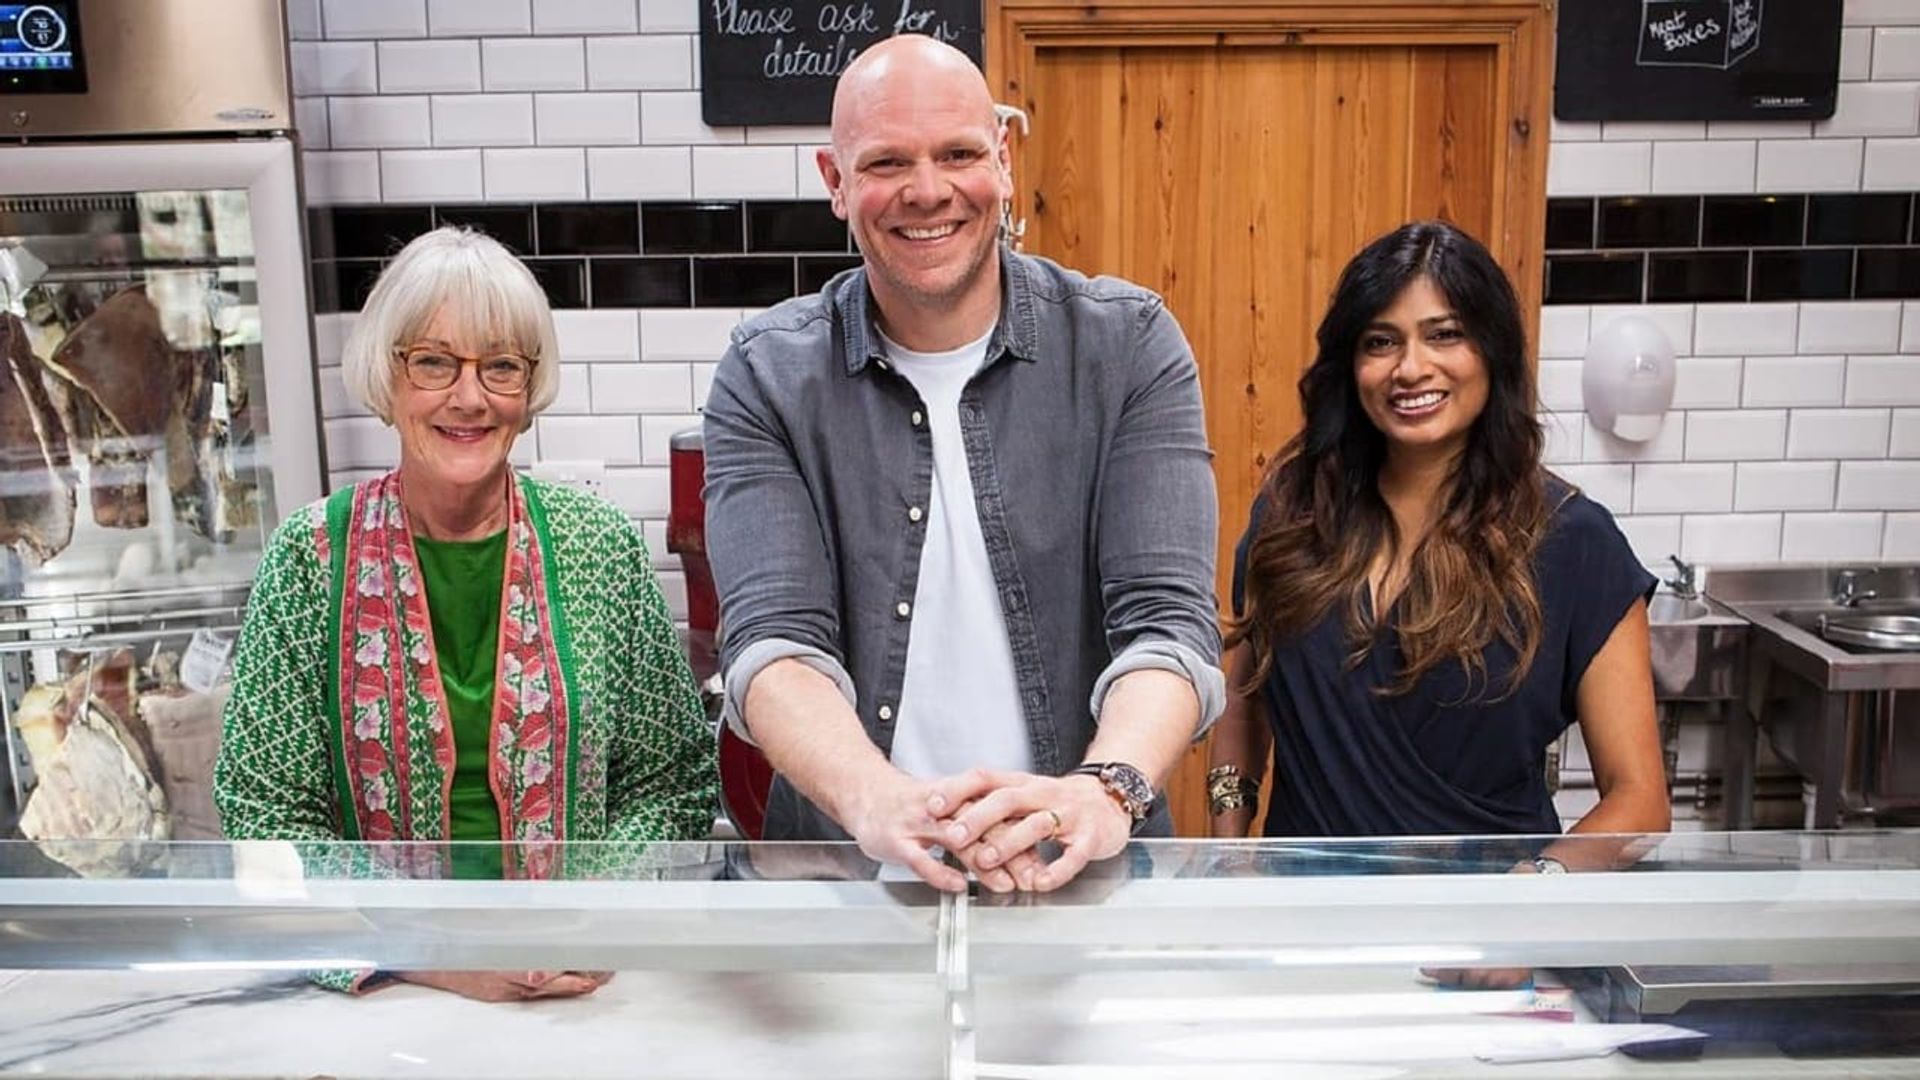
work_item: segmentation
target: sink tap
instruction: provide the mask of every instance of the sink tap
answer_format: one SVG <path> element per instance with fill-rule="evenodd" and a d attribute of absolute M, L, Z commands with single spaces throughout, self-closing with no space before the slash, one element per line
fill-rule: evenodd
<path fill-rule="evenodd" d="M 1836 573 L 1833 587 L 1832 600 L 1836 606 L 1854 608 L 1861 602 L 1878 598 L 1877 590 L 1870 588 L 1864 590 L 1859 587 L 1860 579 L 1864 576 L 1872 575 L 1874 571 L 1861 571 L 1850 569 L 1844 569 Z"/>
<path fill-rule="evenodd" d="M 1694 599 L 1698 597 L 1697 578 L 1697 567 L 1693 564 L 1683 561 L 1678 555 L 1670 555 L 1669 559 L 1676 568 L 1676 576 L 1662 583 L 1675 595 L 1683 599 Z"/>

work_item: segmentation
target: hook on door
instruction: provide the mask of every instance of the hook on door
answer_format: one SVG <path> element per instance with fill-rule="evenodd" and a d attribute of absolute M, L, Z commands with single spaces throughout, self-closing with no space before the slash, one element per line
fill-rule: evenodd
<path fill-rule="evenodd" d="M 1026 227 L 1025 219 L 1014 220 L 1012 200 L 1005 200 L 1001 208 L 1000 232 L 1002 241 L 1015 251 L 1019 251 Z M 997 122 L 1003 132 L 1016 123 L 1023 138 L 1030 133 L 1029 115 L 1017 107 L 996 102 L 993 107 Z"/>

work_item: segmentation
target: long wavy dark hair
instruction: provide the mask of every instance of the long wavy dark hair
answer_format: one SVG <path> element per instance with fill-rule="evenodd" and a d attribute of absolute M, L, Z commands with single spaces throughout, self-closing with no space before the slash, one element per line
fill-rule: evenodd
<path fill-rule="evenodd" d="M 1535 415 L 1536 387 L 1517 296 L 1503 270 L 1480 243 L 1450 223 L 1425 221 L 1408 224 L 1370 243 L 1345 267 L 1317 333 L 1318 354 L 1299 382 L 1305 427 L 1282 448 L 1263 485 L 1264 509 L 1247 557 L 1244 614 L 1229 626 L 1228 646 L 1249 641 L 1258 660 L 1246 688 L 1265 680 L 1276 647 L 1298 639 L 1343 603 L 1352 666 L 1364 659 L 1390 612 L 1405 664 L 1385 694 L 1404 694 L 1434 666 L 1455 659 L 1467 670 L 1469 697 L 1489 693 L 1483 650 L 1497 639 L 1513 648 L 1518 662 L 1497 696 L 1510 695 L 1528 670 L 1539 645 L 1542 618 L 1532 562 L 1550 515 L 1540 461 L 1544 436 Z M 1387 440 L 1365 413 L 1356 386 L 1356 358 L 1363 334 L 1412 282 L 1429 280 L 1445 298 L 1486 368 L 1489 394 L 1441 493 L 1436 521 L 1411 553 L 1406 583 L 1397 600 L 1370 623 L 1364 605 L 1370 564 L 1383 550 L 1392 564 L 1404 542 L 1376 482 L 1387 455 Z"/>

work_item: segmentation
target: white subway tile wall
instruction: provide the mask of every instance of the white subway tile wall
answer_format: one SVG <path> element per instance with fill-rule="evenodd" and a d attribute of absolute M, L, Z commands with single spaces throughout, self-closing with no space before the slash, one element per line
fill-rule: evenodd
<path fill-rule="evenodd" d="M 1920 560 L 1920 513 L 1888 513 L 1886 517 L 1886 523 L 1883 537 L 1882 558 Z"/>
<path fill-rule="evenodd" d="M 693 43 L 689 36 L 675 35 L 592 37 L 586 40 L 587 86 L 593 90 L 673 90 L 690 89 L 695 85 Z"/>
<path fill-rule="evenodd" d="M 431 145 L 428 98 L 421 96 L 389 96 L 385 97 L 335 97 L 331 99 L 329 117 L 332 146 L 345 149 L 405 147 L 425 147 Z"/>
<path fill-rule="evenodd" d="M 1911 190 L 1920 186 L 1920 138 L 1869 140 L 1862 184 L 1864 190 Z"/>
<path fill-rule="evenodd" d="M 1652 144 L 1648 142 L 1618 143 L 1575 142 L 1554 145 L 1549 156 L 1548 190 L 1550 195 L 1623 195 L 1648 193 L 1650 189 Z"/>
<path fill-rule="evenodd" d="M 479 92 L 481 88 L 480 50 L 475 40 L 430 40 L 426 41 L 382 41 L 378 45 L 379 88 L 382 93 L 436 93 Z"/>
<path fill-rule="evenodd" d="M 527 34 L 532 30 L 530 0 L 428 0 L 428 19 L 429 33 L 437 37 Z"/>
<path fill-rule="evenodd" d="M 1787 410 L 1708 410 L 1690 412 L 1686 423 L 1685 456 L 1689 461 L 1737 461 L 1777 459 L 1784 457 L 1788 418 Z"/>
<path fill-rule="evenodd" d="M 1841 81 L 1859 81 L 1872 77 L 1873 28 L 1864 27 L 1847 27 L 1842 30 Z"/>
<path fill-rule="evenodd" d="M 1734 408 L 1740 404 L 1744 360 L 1736 357 L 1684 357 L 1677 361 L 1675 393 L 1672 407 L 1682 409 Z"/>
<path fill-rule="evenodd" d="M 376 93 L 379 89 L 376 46 L 370 43 L 326 42 L 295 42 L 290 45 L 291 76 L 294 94 L 308 96 Z"/>
<path fill-rule="evenodd" d="M 488 91 L 554 91 L 585 89 L 584 42 L 578 38 L 541 39 L 537 38 L 485 39 L 481 45 L 484 87 Z"/>
<path fill-rule="evenodd" d="M 479 149 L 448 149 L 444 150 L 396 150 L 383 152 L 381 156 L 381 177 L 383 193 L 389 199 L 417 202 L 476 202 L 484 196 L 482 153 Z"/>
<path fill-rule="evenodd" d="M 1734 510 L 1742 512 L 1761 511 L 1821 511 L 1833 507 L 1838 463 L 1819 461 L 1810 462 L 1788 461 L 1760 462 L 1738 462 L 1736 469 Z"/>
<path fill-rule="evenodd" d="M 586 195 L 585 150 L 578 148 L 543 148 L 539 149 L 487 149 L 482 151 L 486 198 L 499 201 L 546 201 L 583 199 Z"/>
<path fill-rule="evenodd" d="M 1920 461 L 1884 460 L 1880 461 L 1847 461 L 1840 464 L 1839 487 L 1836 505 L 1842 509 L 1920 510 Z"/>
<path fill-rule="evenodd" d="M 797 171 L 794 165 L 795 148 L 787 146 L 692 147 L 693 184 L 695 197 L 704 199 L 765 198 L 793 198 L 796 194 Z"/>
<path fill-rule="evenodd" d="M 589 197 L 596 200 L 669 200 L 690 198 L 692 193 L 691 147 L 594 147 L 587 150 Z"/>
<path fill-rule="evenodd" d="M 1548 460 L 1613 512 L 1637 552 L 1651 564 L 1676 551 L 1696 559 L 1920 558 L 1920 302 L 1843 302 L 1615 306 L 1551 305 L 1541 311 L 1539 384 Z M 700 117 L 696 0 L 289 0 L 292 58 L 309 199 L 318 204 L 825 198 L 813 155 L 828 139 L 824 127 L 708 128 Z M 1847 0 L 1840 109 L 1830 122 L 1553 123 L 1548 185 L 1553 196 L 1920 191 L 1920 0 Z M 643 521 L 657 562 L 675 568 L 663 545 L 668 493 L 665 440 L 696 419 L 739 309 L 564 310 L 557 314 L 563 365 L 561 398 L 520 441 L 517 459 L 606 460 L 608 497 Z M 1679 356 L 1675 408 L 1651 443 L 1628 443 L 1593 428 L 1581 412 L 1580 361 L 1591 335 L 1625 313 L 1652 319 L 1670 335 Z M 318 316 L 316 342 L 332 478 L 347 483 L 393 463 L 391 431 L 347 399 L 337 373 L 339 345 L 352 314 Z M 668 569 L 668 592 L 683 606 L 685 585 Z"/>
<path fill-rule="evenodd" d="M 1876 79 L 1900 80 L 1905 79 L 1920 79 L 1920 28 L 1902 27 L 1886 27 L 1873 30 L 1871 76 Z"/>
<path fill-rule="evenodd" d="M 1641 558 L 1651 566 L 1676 551 L 1690 558 L 1749 561 L 1816 558 L 1821 545 L 1831 544 L 1834 558 L 1895 557 L 1912 546 L 1906 524 L 1882 521 L 1887 512 L 1920 509 L 1920 361 L 1920 304 L 1877 302 L 1608 306 L 1554 305 L 1543 309 L 1540 395 L 1552 466 L 1612 510 Z M 1622 441 L 1583 421 L 1579 360 L 1589 336 L 1629 313 L 1661 324 L 1678 349 L 1695 351 L 1676 359 L 1676 403 L 1656 437 L 1645 443 Z"/>
<path fill-rule="evenodd" d="M 337 204 L 377 203 L 381 200 L 381 190 L 378 154 L 371 151 L 309 151 L 304 154 L 303 166 L 307 199 L 314 203 Z"/>
<path fill-rule="evenodd" d="M 532 0 L 533 31 L 543 34 L 608 34 L 631 33 L 638 29 L 637 5 L 630 0 Z"/>
<path fill-rule="evenodd" d="M 1833 118 L 1813 124 L 1814 136 L 1910 136 L 1920 133 L 1920 82 L 1873 81 L 1842 84 L 1838 89 L 1837 106 Z"/>
<path fill-rule="evenodd" d="M 1652 178 L 1651 190 L 1657 194 L 1732 193 L 1754 191 L 1757 147 L 1754 141 L 1700 141 L 1653 143 Z"/>
<path fill-rule="evenodd" d="M 1741 405 L 1750 408 L 1797 406 L 1839 406 L 1844 400 L 1847 367 L 1845 357 L 1802 356 L 1798 357 L 1751 357 L 1744 361 Z"/>
<path fill-rule="evenodd" d="M 1898 351 L 1902 308 L 1899 302 L 1873 302 L 1850 301 L 1806 303 L 1801 305 L 1797 353 L 1893 353 Z"/>
<path fill-rule="evenodd" d="M 1783 517 L 1782 558 L 1788 560 L 1809 560 L 1870 559 L 1879 557 L 1884 533 L 1884 513 L 1789 514 Z"/>
<path fill-rule="evenodd" d="M 424 37 L 427 31 L 426 0 L 321 0 L 322 25 L 326 36 L 332 39 L 370 39 Z"/>
<path fill-rule="evenodd" d="M 1758 144 L 1757 190 L 1791 192 L 1842 192 L 1860 190 L 1864 145 L 1861 139 L 1830 138 L 1765 142 Z"/>
<path fill-rule="evenodd" d="M 588 93 L 544 93 L 534 95 L 536 142 L 542 145 L 577 146 L 631 146 L 639 141 L 640 124 L 638 95 L 631 92 L 592 92 Z"/>
<path fill-rule="evenodd" d="M 1787 457 L 1795 459 L 1835 459 L 1878 458 L 1887 454 L 1889 414 L 1886 410 L 1797 409 L 1791 412 Z"/>
<path fill-rule="evenodd" d="M 1920 409 L 1901 409 L 1894 412 L 1892 422 L 1892 436 L 1889 455 L 1896 458 L 1920 458 Z"/>
<path fill-rule="evenodd" d="M 533 99 L 529 94 L 463 94 L 432 96 L 430 111 L 434 145 L 448 147 L 529 146 L 534 144 Z M 388 201 L 405 201 L 396 197 L 389 197 Z"/>

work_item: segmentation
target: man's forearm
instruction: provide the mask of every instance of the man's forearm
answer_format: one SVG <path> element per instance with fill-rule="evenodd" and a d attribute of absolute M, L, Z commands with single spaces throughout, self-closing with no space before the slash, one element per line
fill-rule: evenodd
<path fill-rule="evenodd" d="M 1144 669 L 1128 673 L 1113 683 L 1103 702 L 1095 737 L 1088 751 L 1086 760 L 1095 762 L 1118 761 L 1133 765 L 1149 777 L 1158 790 L 1192 740 L 1200 719 L 1200 702 L 1192 684 L 1181 675 L 1161 669 Z"/>
<path fill-rule="evenodd" d="M 853 710 L 832 679 L 797 659 L 782 659 L 769 664 L 751 679 L 742 714 L 752 737 L 772 765 L 808 799 L 845 827 L 853 812 L 852 804 L 863 791 L 870 790 L 876 777 L 894 773 L 893 766 L 869 738 Z"/>

